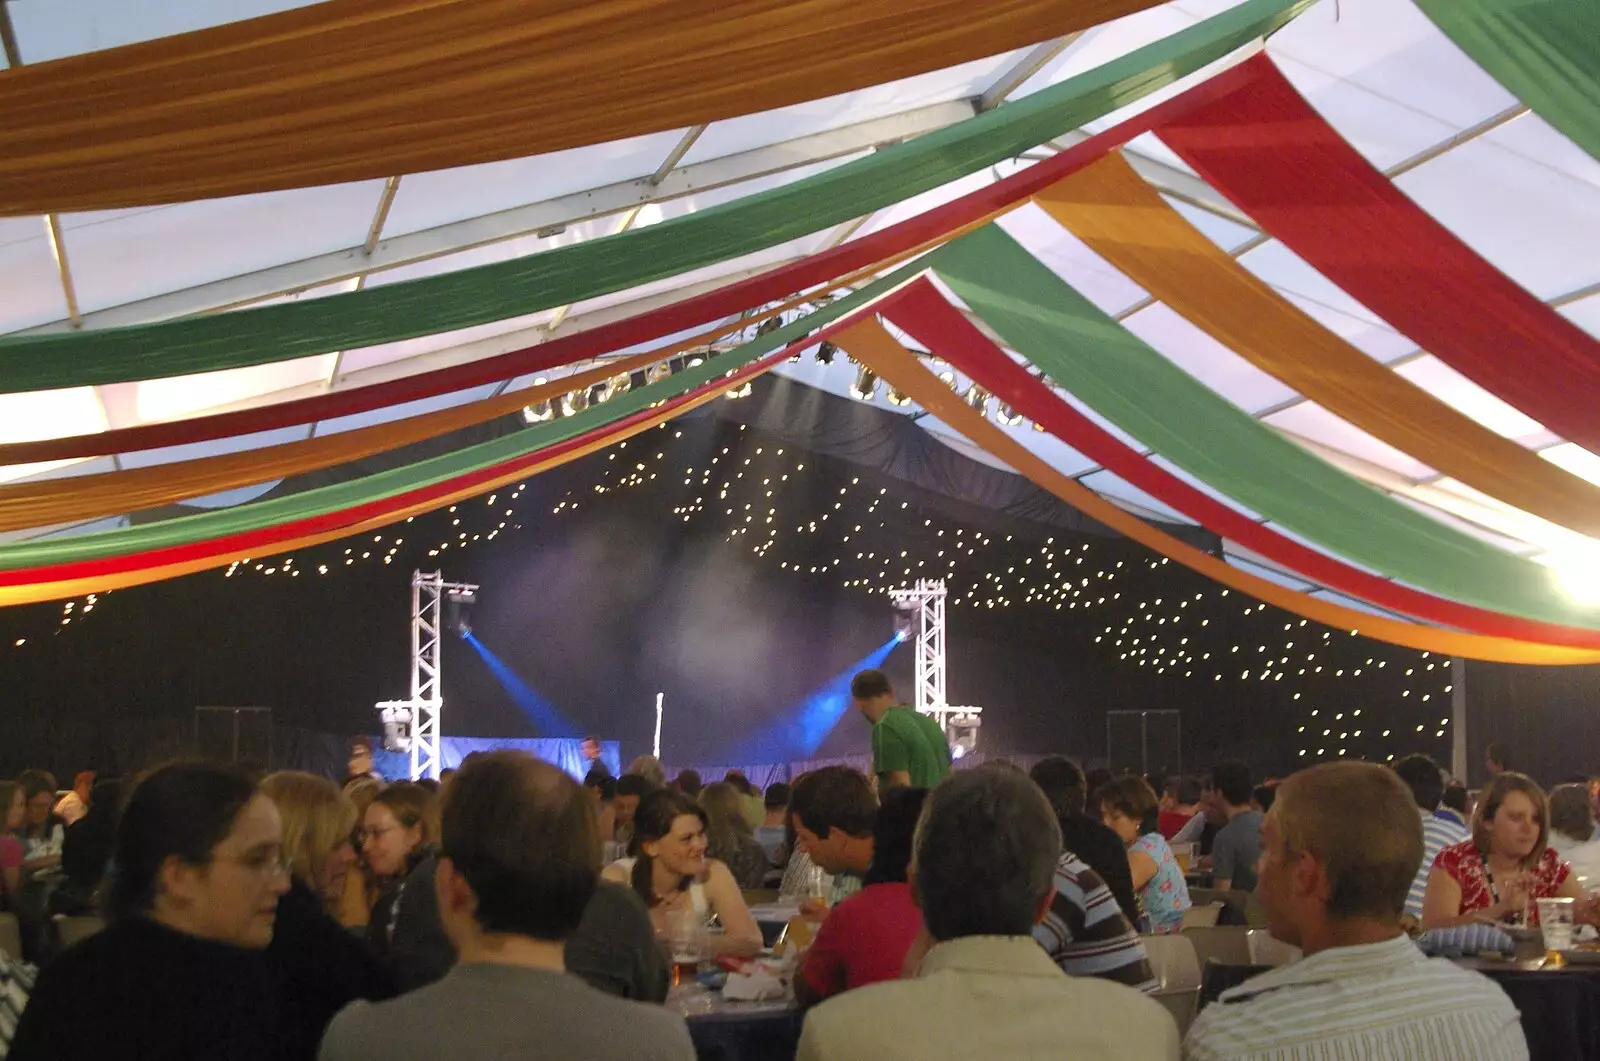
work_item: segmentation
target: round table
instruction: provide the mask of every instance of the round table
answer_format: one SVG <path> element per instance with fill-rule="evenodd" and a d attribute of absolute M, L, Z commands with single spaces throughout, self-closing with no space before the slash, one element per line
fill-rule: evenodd
<path fill-rule="evenodd" d="M 1549 964 L 1537 968 L 1509 962 L 1470 958 L 1457 960 L 1455 964 L 1477 971 L 1495 981 L 1505 991 L 1521 1014 L 1531 1061 L 1600 1061 L 1600 965 L 1568 963 L 1557 967 Z"/>
<path fill-rule="evenodd" d="M 719 993 L 694 984 L 671 989 L 666 1006 L 685 1017 L 699 1061 L 794 1061 L 804 1016 L 792 998 L 758 1002 L 729 1001 Z"/>
<path fill-rule="evenodd" d="M 1455 960 L 1456 965 L 1481 973 L 1496 982 L 1506 993 L 1521 1015 L 1531 1061 L 1600 1061 L 1600 965 L 1586 964 L 1535 967 L 1511 962 L 1468 958 Z M 1270 970 L 1272 966 L 1229 966 L 1212 962 L 1204 969 L 1200 1005 L 1201 1009 L 1217 999 L 1223 991 Z"/>

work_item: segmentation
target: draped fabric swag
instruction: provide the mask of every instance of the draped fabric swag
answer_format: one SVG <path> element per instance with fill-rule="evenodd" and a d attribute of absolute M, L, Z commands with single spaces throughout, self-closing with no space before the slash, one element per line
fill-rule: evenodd
<path fill-rule="evenodd" d="M 1497 270 L 1391 183 L 1333 129 L 1264 56 L 1249 61 L 1259 72 L 1243 88 L 1164 123 L 1157 135 L 1204 179 L 1319 272 L 1438 359 L 1562 437 L 1600 452 L 1600 343 Z"/>
<path fill-rule="evenodd" d="M 1600 488 L 1540 458 L 1538 454 L 1492 431 L 1366 355 L 1288 301 L 1197 230 L 1118 154 L 1114 153 L 1035 196 L 1034 201 L 1085 244 L 1160 301 L 1254 365 L 1363 431 L 1429 466 L 1503 502 L 1585 534 L 1600 536 Z"/>
<path fill-rule="evenodd" d="M 1128 105 L 1215 61 L 1287 22 L 1313 0 L 1250 0 L 1218 16 L 1001 108 L 780 187 L 653 225 L 508 261 L 318 298 L 117 328 L 25 335 L 0 340 L 0 388 L 23 391 L 149 379 L 261 364 L 433 335 L 573 304 L 762 250 L 856 218 L 1002 161 Z M 1140 134 L 1174 109 L 1162 109 L 1120 126 L 1128 137 Z M 1185 107 L 1235 81 L 1227 76 L 1186 99 Z M 856 267 L 886 256 L 877 252 L 856 262 Z M 798 289 L 792 285 L 773 294 L 780 298 Z M 836 267 L 810 282 L 839 275 Z M 1098 144 L 1092 158 L 1109 148 Z"/>
<path fill-rule="evenodd" d="M 1237 591 L 1325 625 L 1419 650 L 1488 661 L 1546 664 L 1575 664 L 1600 662 L 1600 652 L 1545 645 L 1443 630 L 1373 616 L 1311 597 L 1230 566 L 1227 562 L 1177 540 L 1128 513 L 1055 469 L 1011 438 L 926 369 L 876 321 L 868 321 L 841 334 L 835 342 L 885 380 L 986 451 L 1073 506 L 1161 554 Z"/>
<path fill-rule="evenodd" d="M 1600 628 L 1600 607 L 1583 607 L 1561 590 L 1551 569 L 1503 551 L 1411 509 L 1328 464 L 1246 414 L 1121 327 L 993 224 L 952 242 L 929 257 L 930 267 L 1012 348 L 1023 354 L 1051 379 L 1119 427 L 1209 486 L 1343 557 L 1433 593 L 1489 609 L 1563 625 Z"/>

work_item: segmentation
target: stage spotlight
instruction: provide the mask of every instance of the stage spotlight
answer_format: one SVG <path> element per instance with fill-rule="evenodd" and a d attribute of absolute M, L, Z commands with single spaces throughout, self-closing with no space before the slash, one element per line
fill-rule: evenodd
<path fill-rule="evenodd" d="M 466 589 L 448 589 L 445 596 L 445 628 L 465 639 L 471 634 L 471 616 L 476 594 L 474 590 Z"/>
<path fill-rule="evenodd" d="M 755 336 L 758 338 L 766 336 L 780 329 L 784 323 L 782 313 L 771 317 L 763 321 L 756 326 Z"/>
<path fill-rule="evenodd" d="M 850 396 L 862 401 L 870 402 L 875 399 L 879 386 L 879 379 L 869 368 L 862 366 L 858 370 L 854 381 L 849 389 Z"/>
<path fill-rule="evenodd" d="M 969 388 L 963 400 L 973 409 L 986 416 L 990 399 L 989 391 L 974 383 Z"/>
<path fill-rule="evenodd" d="M 896 640 L 902 642 L 909 640 L 916 634 L 919 621 L 920 606 L 916 602 L 910 601 L 895 601 L 894 628 Z"/>
<path fill-rule="evenodd" d="M 975 751 L 977 746 L 982 722 L 981 715 L 976 709 L 958 709 L 963 712 L 949 717 L 947 734 L 953 759 L 959 759 Z"/>
<path fill-rule="evenodd" d="M 524 420 L 529 424 L 547 421 L 552 419 L 554 415 L 551 405 L 548 399 L 523 407 Z M 537 377 L 534 381 L 534 386 L 543 386 L 549 381 L 544 377 Z"/>
<path fill-rule="evenodd" d="M 408 753 L 411 747 L 411 732 L 412 712 L 411 707 L 391 702 L 380 706 L 380 717 L 383 730 L 383 746 L 386 751 L 397 753 Z"/>
<path fill-rule="evenodd" d="M 644 377 L 646 385 L 653 384 L 669 378 L 673 371 L 670 362 L 660 362 L 650 366 L 645 370 Z"/>
<path fill-rule="evenodd" d="M 584 411 L 590 406 L 590 392 L 586 389 L 565 394 L 560 401 L 562 416 L 570 417 Z"/>
<path fill-rule="evenodd" d="M 996 413 L 996 420 L 1004 426 L 1013 427 L 1022 424 L 1025 418 L 1008 405 L 1001 404 Z"/>
<path fill-rule="evenodd" d="M 748 397 L 753 393 L 753 381 L 747 380 L 738 386 L 731 389 L 726 392 L 725 397 L 729 400 L 733 400 Z"/>
<path fill-rule="evenodd" d="M 837 352 L 837 348 L 831 342 L 823 341 L 817 348 L 815 355 L 815 359 L 817 363 L 825 366 L 830 365 L 833 361 Z"/>
<path fill-rule="evenodd" d="M 628 392 L 631 388 L 632 378 L 629 373 L 621 373 L 606 380 L 600 387 L 596 396 L 596 402 L 601 403 Z"/>
<path fill-rule="evenodd" d="M 909 396 L 903 393 L 894 387 L 890 387 L 887 393 L 887 401 L 892 406 L 902 408 L 911 404 L 912 400 Z"/>

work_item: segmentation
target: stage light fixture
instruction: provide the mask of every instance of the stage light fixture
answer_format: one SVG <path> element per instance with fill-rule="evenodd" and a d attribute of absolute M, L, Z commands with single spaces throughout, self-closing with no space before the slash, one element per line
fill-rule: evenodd
<path fill-rule="evenodd" d="M 610 378 L 600 385 L 595 399 L 597 403 L 602 403 L 620 395 L 625 394 L 631 389 L 632 378 L 630 373 L 621 373 Z"/>
<path fill-rule="evenodd" d="M 397 753 L 408 753 L 411 747 L 411 732 L 412 712 L 409 707 L 397 704 L 380 705 L 380 717 L 383 729 L 383 746 L 386 751 Z"/>
<path fill-rule="evenodd" d="M 858 370 L 854 381 L 848 390 L 852 397 L 865 402 L 870 402 L 875 399 L 879 385 L 878 377 L 867 366 L 861 366 Z"/>
<path fill-rule="evenodd" d="M 670 377 L 674 370 L 669 362 L 660 362 L 650 366 L 645 370 L 644 377 L 646 385 L 657 383 Z"/>
<path fill-rule="evenodd" d="M 1011 427 L 1020 425 L 1026 419 L 1009 405 L 1002 404 L 997 408 L 996 419 L 1001 425 Z"/>
<path fill-rule="evenodd" d="M 979 385 L 974 383 L 968 389 L 963 399 L 968 406 L 986 416 L 991 394 Z"/>
<path fill-rule="evenodd" d="M 815 355 L 815 359 L 817 363 L 825 366 L 831 364 L 834 360 L 837 353 L 837 348 L 830 342 L 825 341 L 818 345 Z"/>
<path fill-rule="evenodd" d="M 464 639 L 472 633 L 471 618 L 476 596 L 475 590 L 465 589 L 448 589 L 445 595 L 445 627 Z"/>
<path fill-rule="evenodd" d="M 553 418 L 554 414 L 549 400 L 543 400 L 539 402 L 523 407 L 523 414 L 525 421 L 530 424 L 547 421 Z M 543 386 L 549 381 L 544 377 L 539 377 L 534 380 L 534 386 Z"/>
<path fill-rule="evenodd" d="M 782 315 L 778 314 L 771 317 L 763 321 L 756 326 L 755 336 L 758 338 L 768 335 L 780 329 L 784 323 Z"/>
<path fill-rule="evenodd" d="M 590 392 L 587 389 L 564 394 L 560 403 L 563 416 L 570 417 L 586 410 L 590 404 Z"/>
<path fill-rule="evenodd" d="M 911 404 L 912 400 L 909 396 L 900 391 L 894 387 L 890 387 L 887 393 L 887 400 L 890 405 L 898 408 L 902 408 Z"/>
<path fill-rule="evenodd" d="M 896 640 L 903 642 L 911 639 L 917 631 L 920 609 L 920 605 L 916 601 L 903 600 L 894 602 L 894 629 Z"/>

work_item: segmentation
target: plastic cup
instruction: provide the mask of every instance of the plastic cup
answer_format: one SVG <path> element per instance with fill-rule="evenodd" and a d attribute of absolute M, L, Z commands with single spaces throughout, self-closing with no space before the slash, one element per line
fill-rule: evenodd
<path fill-rule="evenodd" d="M 1541 898 L 1536 901 L 1546 952 L 1559 952 L 1571 949 L 1574 935 L 1574 900 L 1570 898 Z"/>

